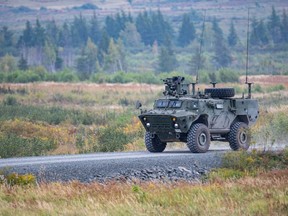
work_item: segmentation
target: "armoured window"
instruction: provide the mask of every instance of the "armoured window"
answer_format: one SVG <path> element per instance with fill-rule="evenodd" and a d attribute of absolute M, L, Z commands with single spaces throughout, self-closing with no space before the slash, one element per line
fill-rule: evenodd
<path fill-rule="evenodd" d="M 156 107 L 159 108 L 166 108 L 168 106 L 169 102 L 168 100 L 160 100 L 156 101 Z"/>
<path fill-rule="evenodd" d="M 180 108 L 182 104 L 182 102 L 180 101 L 170 101 L 169 103 L 169 107 L 172 108 Z"/>
<path fill-rule="evenodd" d="M 173 108 L 180 108 L 182 105 L 182 101 L 173 101 L 163 100 L 160 100 L 156 101 L 156 107 L 159 108 L 168 108 L 166 107 Z"/>
<path fill-rule="evenodd" d="M 191 103 L 191 108 L 194 109 L 198 109 L 198 102 L 194 101 L 192 102 Z"/>

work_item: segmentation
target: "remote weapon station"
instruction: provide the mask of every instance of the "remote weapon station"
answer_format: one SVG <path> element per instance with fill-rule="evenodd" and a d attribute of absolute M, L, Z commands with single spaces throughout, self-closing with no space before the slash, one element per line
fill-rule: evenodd
<path fill-rule="evenodd" d="M 185 78 L 180 76 L 169 78 L 163 80 L 165 87 L 164 96 L 155 101 L 153 109 L 149 110 L 141 110 L 139 118 L 146 130 L 145 139 L 145 144 L 148 151 L 153 152 L 163 152 L 168 142 L 185 142 L 192 153 L 204 153 L 210 148 L 210 141 L 224 141 L 229 142 L 231 149 L 236 150 L 242 149 L 246 150 L 249 148 L 250 138 L 249 127 L 257 121 L 259 114 L 258 101 L 251 98 L 251 87 L 252 83 L 248 82 L 248 47 L 249 25 L 249 10 L 248 13 L 247 48 L 246 75 L 246 83 L 248 86 L 248 94 L 246 98 L 242 93 L 242 97 L 236 98 L 234 88 L 216 88 L 215 81 L 212 88 L 206 88 L 203 92 L 194 90 L 198 80 L 198 73 L 197 71 L 196 82 L 189 84 L 184 83 Z M 141 108 L 141 103 L 137 101 L 136 108 Z"/>

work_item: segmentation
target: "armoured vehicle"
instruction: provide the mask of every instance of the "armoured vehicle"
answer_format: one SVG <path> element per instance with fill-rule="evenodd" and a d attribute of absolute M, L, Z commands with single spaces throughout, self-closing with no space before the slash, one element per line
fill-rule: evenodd
<path fill-rule="evenodd" d="M 199 91 L 195 92 L 195 83 L 189 84 L 184 83 L 185 78 L 180 76 L 164 79 L 165 87 L 164 96 L 155 101 L 153 109 L 149 110 L 145 110 L 141 109 L 141 113 L 139 118 L 146 130 L 145 139 L 145 144 L 148 151 L 153 152 L 163 152 L 168 142 L 185 142 L 192 153 L 204 153 L 210 148 L 210 141 L 224 141 L 229 142 L 231 149 L 236 150 L 242 149 L 246 150 L 249 148 L 250 138 L 249 127 L 257 121 L 259 114 L 258 104 L 257 100 L 251 99 L 251 83 L 247 83 L 249 87 L 248 97 L 244 97 L 244 93 L 241 98 L 236 98 L 234 88 L 217 88 L 213 82 L 213 88 L 206 88 L 203 93 Z M 141 103 L 137 101 L 136 108 L 141 108 Z"/>

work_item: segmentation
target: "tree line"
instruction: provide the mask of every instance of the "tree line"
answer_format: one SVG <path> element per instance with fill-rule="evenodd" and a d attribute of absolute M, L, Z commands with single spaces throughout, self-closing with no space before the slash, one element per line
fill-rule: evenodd
<path fill-rule="evenodd" d="M 0 68 L 3 71 L 10 71 L 15 69 L 12 65 L 12 60 L 7 55 L 16 57 L 18 60 L 17 67 L 21 70 L 26 70 L 30 67 L 42 65 L 51 73 L 67 68 L 75 68 L 81 80 L 89 79 L 91 75 L 101 71 L 108 73 L 113 73 L 117 71 L 127 71 L 127 53 L 135 53 L 143 51 L 147 47 L 152 47 L 152 50 L 156 49 L 157 56 L 157 63 L 155 66 L 155 72 L 169 72 L 177 69 L 179 63 L 176 57 L 175 48 L 184 48 L 188 46 L 197 39 L 200 40 L 201 34 L 200 29 L 197 31 L 196 25 L 201 26 L 199 22 L 195 23 L 191 14 L 184 14 L 180 24 L 177 28 L 170 23 L 166 17 L 159 11 L 146 11 L 139 13 L 135 18 L 123 11 L 115 15 L 106 17 L 104 22 L 100 23 L 96 13 L 89 20 L 81 15 L 75 16 L 72 22 L 65 22 L 60 24 L 53 20 L 43 23 L 37 19 L 34 25 L 29 21 L 26 21 L 25 28 L 18 36 L 6 26 L 3 26 L 0 31 L 0 57 L 2 57 Z M 288 43 L 288 21 L 285 9 L 280 16 L 273 6 L 271 14 L 268 18 L 259 20 L 254 17 L 251 22 L 250 46 L 258 49 L 278 47 Z M 219 24 L 218 20 L 214 18 L 211 22 L 206 23 L 211 25 L 211 30 L 213 49 L 213 58 L 211 59 L 216 68 L 228 67 L 232 61 L 232 56 L 231 52 L 236 49 L 240 42 L 233 20 L 231 22 L 228 35 L 224 35 L 223 31 Z M 202 59 L 197 50 L 191 58 L 190 64 L 194 67 L 200 67 L 204 65 L 205 59 Z"/>

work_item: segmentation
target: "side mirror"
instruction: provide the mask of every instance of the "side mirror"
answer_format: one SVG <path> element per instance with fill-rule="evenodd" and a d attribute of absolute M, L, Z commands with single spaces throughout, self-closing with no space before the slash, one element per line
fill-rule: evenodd
<path fill-rule="evenodd" d="M 140 101 L 136 101 L 135 107 L 137 108 L 135 109 L 138 109 L 142 107 L 142 103 Z"/>

